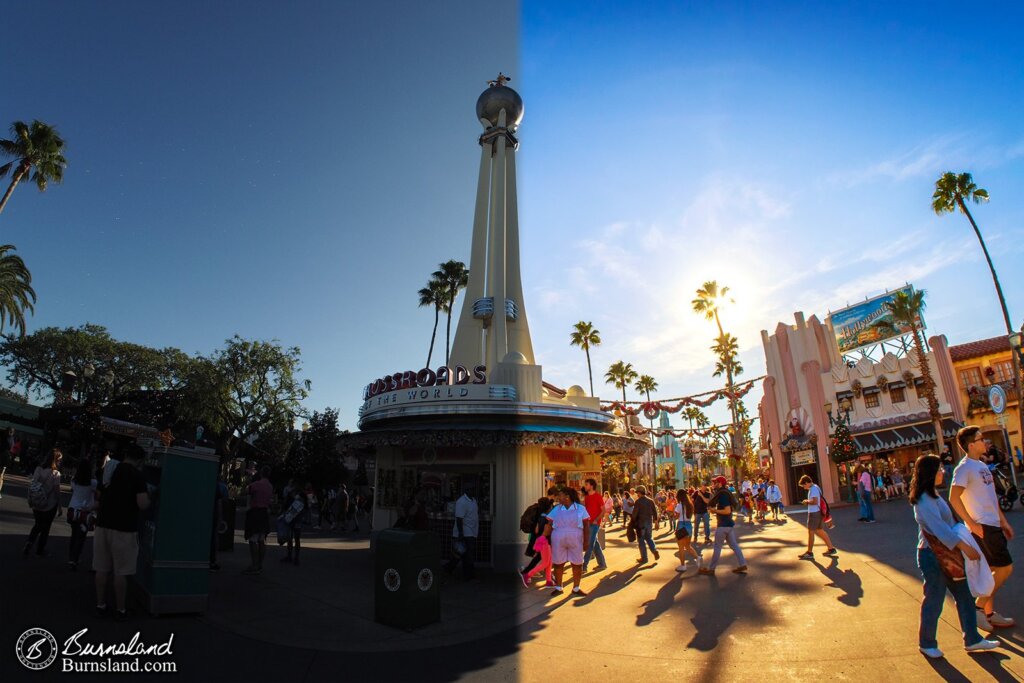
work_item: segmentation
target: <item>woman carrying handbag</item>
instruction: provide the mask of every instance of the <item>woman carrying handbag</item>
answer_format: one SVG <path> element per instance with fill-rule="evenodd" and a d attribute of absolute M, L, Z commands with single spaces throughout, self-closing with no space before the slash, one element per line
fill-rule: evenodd
<path fill-rule="evenodd" d="M 984 640 L 978 632 L 976 611 L 964 569 L 964 557 L 975 561 L 981 556 L 972 546 L 962 541 L 955 527 L 955 522 L 950 507 L 935 491 L 942 484 L 944 473 L 940 459 L 934 455 L 922 455 L 916 459 L 910 493 L 910 500 L 919 529 L 917 549 L 917 563 L 924 580 L 924 597 L 922 602 L 919 637 L 919 650 L 929 658 L 940 658 L 944 656 L 937 643 L 937 627 L 947 588 L 955 599 L 966 651 L 970 653 L 987 651 L 1001 646 L 1000 641 Z"/>

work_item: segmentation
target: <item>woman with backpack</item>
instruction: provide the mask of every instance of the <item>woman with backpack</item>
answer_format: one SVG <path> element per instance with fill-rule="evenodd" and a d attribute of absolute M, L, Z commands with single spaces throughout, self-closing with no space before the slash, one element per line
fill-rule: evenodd
<path fill-rule="evenodd" d="M 295 565 L 299 566 L 299 553 L 301 549 L 301 535 L 303 526 L 310 522 L 310 503 L 304 486 L 300 484 L 294 485 L 290 482 L 286 489 L 285 508 L 279 520 L 287 531 L 287 555 L 280 560 L 284 562 L 291 562 Z"/>
<path fill-rule="evenodd" d="M 523 585 L 528 588 L 530 580 L 541 571 L 545 571 L 545 587 L 551 587 L 555 585 L 552 579 L 552 560 L 550 539 L 545 533 L 547 522 L 545 515 L 550 511 L 553 506 L 552 500 L 546 496 L 537 501 L 533 527 L 527 552 L 532 550 L 535 554 L 535 559 L 531 562 L 530 568 L 520 572 Z"/>
<path fill-rule="evenodd" d="M 41 463 L 35 469 L 29 483 L 28 502 L 33 514 L 35 521 L 23 551 L 23 555 L 29 555 L 33 544 L 38 541 L 36 552 L 37 556 L 46 556 L 45 549 L 52 523 L 55 517 L 61 515 L 60 494 L 61 475 L 59 468 L 63 455 L 59 448 L 53 448 L 47 463 Z"/>
<path fill-rule="evenodd" d="M 528 534 L 528 543 L 525 554 L 532 558 L 528 565 L 524 567 L 519 567 L 520 574 L 531 573 L 543 560 L 542 555 L 537 551 L 535 543 L 539 535 L 543 533 L 545 520 L 544 516 L 551 508 L 558 497 L 560 490 L 556 485 L 548 488 L 546 497 L 540 499 L 535 503 L 530 505 L 521 517 L 520 524 L 521 531 Z"/>
<path fill-rule="evenodd" d="M 943 652 L 939 649 L 936 637 L 938 621 L 941 615 L 947 589 L 954 596 L 966 651 L 970 653 L 989 650 L 1001 646 L 1001 641 L 983 639 L 977 628 L 977 612 L 967 579 L 956 580 L 946 574 L 939 559 L 940 555 L 953 564 L 959 564 L 962 570 L 964 557 L 977 562 L 981 554 L 958 534 L 950 507 L 935 491 L 942 484 L 944 473 L 941 460 L 935 455 L 927 454 L 918 457 L 915 463 L 909 498 L 919 529 L 917 548 L 917 564 L 924 580 L 924 597 L 921 607 L 919 638 L 919 650 L 928 658 L 943 658 Z"/>
<path fill-rule="evenodd" d="M 67 520 L 71 528 L 71 538 L 69 546 L 69 566 L 72 572 L 76 570 L 89 531 L 93 526 L 94 515 L 97 505 L 96 499 L 97 481 L 93 476 L 93 463 L 87 458 L 81 458 L 72 481 L 72 493 L 67 512 Z"/>
<path fill-rule="evenodd" d="M 693 526 L 691 519 L 694 514 L 694 507 L 691 499 L 686 490 L 680 489 L 677 493 L 675 498 L 677 502 L 674 510 L 676 519 L 675 534 L 679 550 L 678 555 L 681 564 L 675 570 L 681 573 L 686 571 L 686 553 L 693 554 L 698 571 L 701 566 L 701 557 L 692 546 Z"/>

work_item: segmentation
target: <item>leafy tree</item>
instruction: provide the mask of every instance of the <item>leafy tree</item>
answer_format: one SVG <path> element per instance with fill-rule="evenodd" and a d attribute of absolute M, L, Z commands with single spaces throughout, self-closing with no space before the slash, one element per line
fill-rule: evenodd
<path fill-rule="evenodd" d="M 599 330 L 596 329 L 591 322 L 578 321 L 574 326 L 574 330 L 570 336 L 570 342 L 571 346 L 577 346 L 581 348 L 585 351 L 587 360 L 590 385 L 591 396 L 594 396 L 594 391 L 590 353 L 590 348 L 600 345 L 601 341 Z"/>
<path fill-rule="evenodd" d="M 327 408 L 322 412 L 314 412 L 309 419 L 309 429 L 302 434 L 300 445 L 289 458 L 288 468 L 293 476 L 298 476 L 311 482 L 316 489 L 320 490 L 338 483 L 343 473 L 343 469 L 336 447 L 339 434 L 337 409 Z"/>
<path fill-rule="evenodd" d="M 443 312 L 450 313 L 450 307 L 448 297 L 447 285 L 436 277 L 432 277 L 428 282 L 427 286 L 418 291 L 419 307 L 433 306 L 435 311 L 435 320 L 427 360 L 425 367 L 430 367 L 439 319 L 439 314 Z"/>
<path fill-rule="evenodd" d="M 450 337 L 451 317 L 455 300 L 460 290 L 467 287 L 469 272 L 464 263 L 456 260 L 450 260 L 439 265 L 439 269 L 433 273 L 432 277 L 443 283 L 446 289 L 448 298 L 447 311 L 446 346 L 445 363 L 449 364 L 450 350 Z M 504 309 L 504 302 L 495 302 L 496 309 L 503 315 Z"/>
<path fill-rule="evenodd" d="M 7 368 L 7 383 L 12 388 L 21 387 L 38 398 L 55 394 L 59 390 L 65 371 L 72 370 L 79 379 L 75 388 L 78 400 L 84 400 L 87 391 L 102 404 L 127 392 L 143 389 L 179 389 L 184 386 L 192 360 L 183 352 L 175 348 L 156 349 L 114 339 L 103 326 L 88 323 L 78 327 L 45 327 L 23 337 L 4 336 L 0 344 L 0 362 Z M 94 371 L 93 380 L 84 379 L 90 364 Z"/>
<path fill-rule="evenodd" d="M 894 294 L 892 300 L 883 303 L 883 309 L 891 314 L 892 320 L 882 319 L 874 324 L 886 334 L 898 334 L 900 329 L 910 328 L 923 382 L 923 391 L 929 410 L 935 432 L 938 452 L 944 451 L 944 439 L 942 431 L 942 420 L 935 389 L 935 385 L 925 352 L 921 317 L 926 306 L 925 302 L 926 290 L 918 290 L 909 295 L 904 289 Z"/>
<path fill-rule="evenodd" d="M 0 179 L 12 172 L 12 181 L 0 202 L 1 213 L 18 183 L 29 175 L 40 191 L 45 191 L 49 182 L 61 183 L 67 162 L 63 155 L 65 143 L 54 127 L 36 120 L 29 125 L 21 121 L 15 121 L 11 127 L 12 138 L 8 140 L 0 140 L 0 155 L 14 159 L 0 167 Z"/>
<path fill-rule="evenodd" d="M 1013 334 L 1014 330 L 1003 293 L 990 255 L 979 228 L 967 206 L 967 201 L 977 204 L 989 201 L 988 191 L 977 187 L 970 173 L 955 174 L 947 171 L 936 182 L 936 188 L 933 195 L 932 208 L 937 215 L 954 212 L 957 208 L 967 217 L 976 235 L 989 267 L 1004 318 L 1007 334 Z"/>
<path fill-rule="evenodd" d="M 16 326 L 21 336 L 24 336 L 26 327 L 25 310 L 33 314 L 37 295 L 31 285 L 32 276 L 22 259 L 12 253 L 15 249 L 13 245 L 1 245 L 0 250 L 0 333 L 6 325 Z"/>
<path fill-rule="evenodd" d="M 626 402 L 625 388 L 638 378 L 638 374 L 630 363 L 625 363 L 620 360 L 611 365 L 605 376 L 606 384 L 612 384 L 617 388 L 622 390 L 622 402 Z"/>
<path fill-rule="evenodd" d="M 222 447 L 231 457 L 235 457 L 244 442 L 249 442 L 269 428 L 284 422 L 291 424 L 293 416 L 301 413 L 300 402 L 307 397 L 311 384 L 309 380 L 300 380 L 297 376 L 301 369 L 298 347 L 284 348 L 274 342 L 250 341 L 236 335 L 226 341 L 226 347 L 217 351 L 203 363 L 196 364 L 189 383 L 190 395 L 205 404 L 216 423 L 215 430 L 222 433 Z"/>
<path fill-rule="evenodd" d="M 650 401 L 650 393 L 657 390 L 658 384 L 652 376 L 646 375 L 640 375 L 633 386 L 635 390 L 645 395 L 648 403 Z"/>

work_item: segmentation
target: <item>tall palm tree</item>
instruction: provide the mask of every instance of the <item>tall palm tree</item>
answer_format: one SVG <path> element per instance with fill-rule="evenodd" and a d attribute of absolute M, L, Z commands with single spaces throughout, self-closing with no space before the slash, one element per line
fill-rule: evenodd
<path fill-rule="evenodd" d="M 429 368 L 431 363 L 432 354 L 435 342 L 437 329 L 439 322 L 439 315 L 442 311 L 447 312 L 450 310 L 448 301 L 447 288 L 445 284 L 436 278 L 431 278 L 426 287 L 422 288 L 418 291 L 419 301 L 419 307 L 429 306 L 433 306 L 435 310 L 435 320 L 427 359 L 425 367 Z"/>
<path fill-rule="evenodd" d="M 976 235 L 985 256 L 995 286 L 1008 334 L 1014 332 L 1001 286 L 985 242 L 975 221 L 967 206 L 967 201 L 976 204 L 989 201 L 988 191 L 977 187 L 970 173 L 960 173 L 946 172 L 936 182 L 932 205 L 934 212 L 938 215 L 954 212 L 957 208 L 967 217 Z"/>
<path fill-rule="evenodd" d="M 892 300 L 883 303 L 883 307 L 891 316 L 893 320 L 881 319 L 874 324 L 887 334 L 898 334 L 900 329 L 911 328 L 914 346 L 918 359 L 923 381 L 923 388 L 936 436 L 937 450 L 941 453 L 944 449 L 944 440 L 942 430 L 942 420 L 935 389 L 935 385 L 924 349 L 923 331 L 921 327 L 921 317 L 926 306 L 925 300 L 926 290 L 918 290 L 909 294 L 904 290 L 895 293 Z"/>
<path fill-rule="evenodd" d="M 31 179 L 41 191 L 45 191 L 49 182 L 61 183 L 67 162 L 63 155 L 65 143 L 54 127 L 36 120 L 29 125 L 21 121 L 16 121 L 11 125 L 12 140 L 0 140 L 0 155 L 14 159 L 0 167 L 0 179 L 13 170 L 12 181 L 0 202 L 1 213 L 18 183 L 32 172 Z"/>
<path fill-rule="evenodd" d="M 20 336 L 24 337 L 26 328 L 25 311 L 33 313 L 36 294 L 31 286 L 32 276 L 21 258 L 7 252 L 13 252 L 15 248 L 11 245 L 1 245 L 0 250 L 0 333 L 7 324 L 18 328 Z"/>
<path fill-rule="evenodd" d="M 626 403 L 626 397 L 625 388 L 638 378 L 638 374 L 630 363 L 626 363 L 620 360 L 612 364 L 606 373 L 605 380 L 607 384 L 612 384 L 622 391 L 622 402 Z"/>
<path fill-rule="evenodd" d="M 744 370 L 741 364 L 737 359 L 738 355 L 738 342 L 737 338 L 727 333 L 718 339 L 711 349 L 718 357 L 713 375 L 715 377 L 720 377 L 724 374 L 731 374 L 734 378 L 742 374 Z"/>
<path fill-rule="evenodd" d="M 695 406 L 687 406 L 683 412 L 683 417 L 688 421 L 690 430 L 692 430 L 694 426 L 694 421 L 697 420 L 701 413 L 699 409 Z"/>
<path fill-rule="evenodd" d="M 706 282 L 696 292 L 696 298 L 691 302 L 694 312 L 703 315 L 706 320 L 714 321 L 718 329 L 719 334 L 715 346 L 728 347 L 729 340 L 720 322 L 719 310 L 724 302 L 733 302 L 727 298 L 729 287 L 720 287 L 716 280 Z M 734 366 L 735 358 L 728 360 L 721 358 L 723 367 L 721 369 L 725 371 L 727 384 L 726 389 L 731 393 L 733 389 L 735 373 Z M 743 438 L 741 434 L 738 439 L 735 435 L 731 438 L 734 453 L 742 452 L 743 444 L 738 442 Z M 732 423 L 737 424 L 736 408 L 734 401 L 730 398 L 730 411 Z M 734 465 L 733 470 L 733 479 L 738 481 L 738 473 Z M 715 376 L 720 376 L 717 365 Z"/>
<path fill-rule="evenodd" d="M 451 317 L 455 300 L 460 290 L 466 287 L 468 283 L 469 270 L 463 262 L 455 260 L 450 260 L 439 265 L 439 269 L 433 273 L 432 277 L 441 281 L 445 284 L 448 296 L 445 361 L 447 366 L 450 359 L 450 337 Z M 501 302 L 499 312 L 504 313 L 504 302 Z"/>
<path fill-rule="evenodd" d="M 571 346 L 576 346 L 580 347 L 585 351 L 587 360 L 590 385 L 591 396 L 594 396 L 594 392 L 591 363 L 589 351 L 591 347 L 600 345 L 601 341 L 599 330 L 593 327 L 591 322 L 578 321 L 574 326 L 574 330 L 570 336 L 570 340 Z"/>
<path fill-rule="evenodd" d="M 646 375 L 640 375 L 634 385 L 634 389 L 639 392 L 645 394 L 648 403 L 650 401 L 650 393 L 657 390 L 658 384 L 652 376 Z"/>

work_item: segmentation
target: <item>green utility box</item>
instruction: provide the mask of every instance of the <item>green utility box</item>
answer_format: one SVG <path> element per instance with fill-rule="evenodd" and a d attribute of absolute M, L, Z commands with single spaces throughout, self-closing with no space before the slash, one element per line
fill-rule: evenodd
<path fill-rule="evenodd" d="M 144 606 L 152 614 L 203 613 L 207 605 L 213 509 L 219 459 L 212 449 L 167 447 L 157 440 L 138 439 L 138 444 L 148 452 L 143 467 L 143 474 L 149 486 L 152 503 L 144 512 L 139 535 L 139 552 L 137 572 L 134 578 Z"/>
<path fill-rule="evenodd" d="M 378 533 L 375 548 L 375 618 L 377 622 L 399 628 L 412 629 L 440 621 L 440 544 L 436 534 L 429 532 L 388 529 Z"/>

